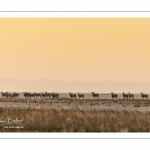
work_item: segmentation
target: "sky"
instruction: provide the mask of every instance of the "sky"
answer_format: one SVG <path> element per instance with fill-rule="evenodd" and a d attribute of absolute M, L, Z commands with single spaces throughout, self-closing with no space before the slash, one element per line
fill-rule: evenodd
<path fill-rule="evenodd" d="M 48 79 L 53 80 L 76 81 L 83 81 L 87 82 L 98 81 L 127 81 L 150 82 L 150 28 L 150 18 L 0 18 L 0 79 L 7 78 L 18 80 L 26 79 L 27 80 Z"/>

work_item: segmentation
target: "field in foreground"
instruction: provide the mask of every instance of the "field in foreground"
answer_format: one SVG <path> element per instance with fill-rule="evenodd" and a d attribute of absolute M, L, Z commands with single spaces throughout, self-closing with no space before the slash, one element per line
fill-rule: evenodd
<path fill-rule="evenodd" d="M 149 132 L 150 130 L 150 113 L 147 111 L 141 111 L 133 110 L 135 111 L 123 110 L 106 110 L 86 109 L 86 108 L 81 110 L 77 107 L 72 108 L 68 109 L 58 108 L 54 108 L 43 106 L 44 107 L 37 108 L 33 108 L 27 107 L 29 108 L 21 107 L 22 108 L 16 107 L 0 107 L 0 132 Z"/>

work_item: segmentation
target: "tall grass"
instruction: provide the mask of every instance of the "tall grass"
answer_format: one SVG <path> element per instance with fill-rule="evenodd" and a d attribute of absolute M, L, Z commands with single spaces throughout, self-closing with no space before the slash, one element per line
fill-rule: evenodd
<path fill-rule="evenodd" d="M 23 108 L 13 107 L 1 107 L 0 110 L 0 118 L 4 120 L 5 119 L 7 119 L 7 117 L 11 117 L 13 119 L 17 118 L 19 119 L 23 118 L 23 124 L 24 128 L 16 129 L 4 128 L 4 125 L 0 125 L 0 132 L 149 132 L 150 130 L 150 113 L 148 112 L 132 111 L 123 110 L 125 111 L 115 110 L 116 111 L 110 110 L 97 110 L 87 109 L 81 110 L 77 108 L 77 107 L 65 110 L 66 109 L 59 108 L 55 108 L 41 107 L 40 109 L 32 108 L 27 108 L 21 107 Z"/>

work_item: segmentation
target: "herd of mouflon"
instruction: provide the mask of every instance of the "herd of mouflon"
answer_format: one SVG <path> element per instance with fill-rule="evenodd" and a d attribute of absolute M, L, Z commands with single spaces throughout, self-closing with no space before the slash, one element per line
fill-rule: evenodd
<path fill-rule="evenodd" d="M 46 98 L 57 99 L 59 98 L 59 94 L 57 93 L 46 93 L 48 92 L 42 93 L 37 93 L 23 92 L 23 94 L 25 98 L 26 99 L 30 98 L 30 100 L 33 96 L 34 100 L 36 98 Z M 1 92 L 3 98 L 19 98 L 19 93 L 13 92 L 15 93 L 3 92 L 5 93 Z M 77 98 L 77 95 L 79 99 L 82 98 L 84 99 L 85 95 L 80 93 L 77 94 L 69 93 L 70 98 Z M 126 94 L 123 92 L 122 92 L 124 100 L 126 97 L 126 99 L 130 99 L 130 98 L 134 99 L 134 94 L 131 94 L 129 91 L 128 94 Z M 91 93 L 93 97 L 94 98 L 98 98 L 99 100 L 99 96 L 100 94 L 93 92 L 91 92 Z M 112 92 L 111 93 L 112 99 L 115 99 L 113 98 L 117 99 L 118 96 L 119 95 Z M 141 93 L 142 100 L 144 98 L 148 99 L 148 94 L 145 94 Z"/>

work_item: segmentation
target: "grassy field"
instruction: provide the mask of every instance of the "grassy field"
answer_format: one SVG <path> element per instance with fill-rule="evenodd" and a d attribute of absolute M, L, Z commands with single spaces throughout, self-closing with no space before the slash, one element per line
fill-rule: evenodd
<path fill-rule="evenodd" d="M 97 110 L 87 109 L 81 110 L 77 107 L 72 108 L 66 110 L 62 108 L 52 108 L 44 106 L 38 109 L 36 108 L 32 108 L 28 107 L 29 108 L 21 107 L 22 108 L 14 107 L 0 107 L 0 121 L 5 120 L 9 117 L 14 120 L 18 117 L 18 120 L 24 119 L 21 125 L 18 126 L 23 126 L 23 128 L 8 128 L 11 127 L 15 127 L 19 125 L 17 123 L 9 124 L 8 123 L 4 124 L 1 123 L 0 128 L 0 132 L 149 132 L 150 130 L 150 113 L 146 111 L 140 111 L 114 110 Z"/>

